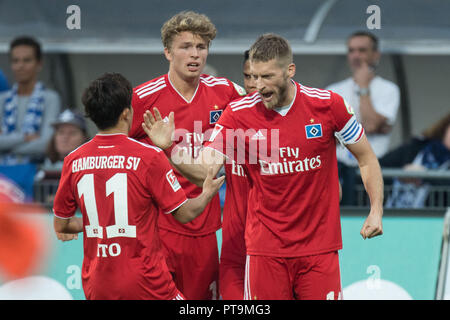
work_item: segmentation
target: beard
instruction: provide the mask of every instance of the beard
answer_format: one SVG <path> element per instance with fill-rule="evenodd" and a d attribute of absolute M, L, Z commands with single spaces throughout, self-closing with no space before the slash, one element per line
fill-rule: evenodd
<path fill-rule="evenodd" d="M 268 109 L 270 110 L 276 108 L 284 106 L 285 101 L 287 97 L 287 94 L 289 82 L 286 81 L 285 80 L 281 86 L 277 86 L 275 90 L 272 93 L 272 97 L 271 101 L 267 102 L 263 101 L 264 106 Z"/>

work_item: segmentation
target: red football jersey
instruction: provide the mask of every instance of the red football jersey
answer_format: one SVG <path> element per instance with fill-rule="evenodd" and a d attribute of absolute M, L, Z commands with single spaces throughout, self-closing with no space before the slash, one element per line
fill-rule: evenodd
<path fill-rule="evenodd" d="M 157 107 L 163 118 L 168 117 L 170 112 L 174 111 L 176 128 L 175 141 L 195 158 L 209 136 L 212 130 L 228 103 L 244 94 L 244 90 L 226 78 L 219 78 L 207 75 L 202 75 L 195 93 L 191 100 L 187 101 L 172 85 L 167 74 L 166 74 L 136 87 L 134 90 L 132 104 L 134 110 L 133 123 L 129 136 L 147 143 L 152 143 L 141 127 L 144 112 Z M 218 193 L 204 210 L 202 214 L 192 221 L 186 224 L 181 224 L 169 215 L 159 218 L 159 227 L 187 235 L 194 235 L 198 236 L 207 234 L 217 231 L 221 225 L 220 199 Z M 174 169 L 176 175 L 188 198 L 193 198 L 201 194 L 201 189 L 190 182 Z"/>
<path fill-rule="evenodd" d="M 79 207 L 82 213 L 84 230 L 84 256 L 82 272 L 83 286 L 87 299 L 171 299 L 176 291 L 175 287 L 161 251 L 161 245 L 157 227 L 158 209 L 169 213 L 181 206 L 187 199 L 166 157 L 160 149 L 136 141 L 123 134 L 102 135 L 98 134 L 90 141 L 79 147 L 65 158 L 59 187 L 54 200 L 54 214 L 61 218 L 71 218 Z"/>
<path fill-rule="evenodd" d="M 296 83 L 296 95 L 289 109 L 284 115 L 274 110 L 265 109 L 258 92 L 231 103 L 216 125 L 208 146 L 213 148 L 244 165 L 248 176 L 250 189 L 247 214 L 246 237 L 247 253 L 251 255 L 262 255 L 284 257 L 293 257 L 317 254 L 341 249 L 342 245 L 341 237 L 335 133 L 345 143 L 353 143 L 359 140 L 363 133 L 362 126 L 356 121 L 351 109 L 340 96 L 330 91 L 311 88 Z"/>
<path fill-rule="evenodd" d="M 226 300 L 242 300 L 244 291 L 244 282 L 246 258 L 245 234 L 245 230 L 248 196 L 248 186 L 247 177 L 243 166 L 234 161 L 230 164 L 225 164 L 226 182 L 226 188 L 225 201 L 223 209 L 222 232 L 222 244 L 219 271 L 219 288 L 222 298 Z"/>
<path fill-rule="evenodd" d="M 223 210 L 223 225 L 222 236 L 223 240 L 222 245 L 221 261 L 226 260 L 230 260 L 235 263 L 244 265 L 246 253 L 244 237 L 244 232 L 245 228 L 249 187 L 244 167 L 234 161 L 230 164 L 225 164 L 226 186 L 225 200 Z"/>

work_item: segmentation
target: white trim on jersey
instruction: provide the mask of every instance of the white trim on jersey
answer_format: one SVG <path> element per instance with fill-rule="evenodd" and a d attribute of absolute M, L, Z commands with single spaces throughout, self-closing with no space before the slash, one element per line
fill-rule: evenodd
<path fill-rule="evenodd" d="M 331 96 L 330 92 L 331 91 L 314 88 L 307 87 L 300 84 L 300 91 L 310 97 L 314 97 L 320 99 L 327 100 L 331 98 Z"/>
<path fill-rule="evenodd" d="M 359 141 L 363 134 L 364 134 L 364 130 L 362 126 L 357 120 L 355 116 L 353 115 L 348 121 L 344 127 L 338 132 L 335 133 L 335 135 L 341 143 L 342 144 L 353 144 Z"/>
<path fill-rule="evenodd" d="M 184 201 L 174 208 L 169 211 L 165 212 L 165 214 L 170 214 L 174 211 L 181 207 L 182 205 L 188 201 L 188 199 L 185 199 Z"/>
<path fill-rule="evenodd" d="M 167 86 L 164 81 L 163 83 L 158 85 L 159 86 L 154 86 L 143 91 L 142 91 L 138 94 L 137 94 L 140 99 L 141 99 L 147 96 L 148 95 L 152 94 L 158 91 L 159 91 Z"/>
<path fill-rule="evenodd" d="M 260 96 L 259 93 L 255 93 L 254 95 L 248 96 L 237 101 L 232 102 L 229 104 L 232 111 L 235 111 L 246 108 L 250 108 L 257 104 L 258 102 L 262 101 Z"/>
<path fill-rule="evenodd" d="M 176 88 L 172 83 L 170 79 L 170 75 L 168 72 L 167 77 L 169 82 L 171 86 L 184 101 L 188 103 L 191 103 L 194 99 L 197 93 L 200 84 L 200 80 L 191 99 L 189 100 L 186 99 Z"/>
<path fill-rule="evenodd" d="M 251 296 L 250 279 L 250 257 L 248 254 L 246 257 L 245 269 L 244 284 L 244 300 L 251 300 Z"/>
<path fill-rule="evenodd" d="M 176 297 L 175 297 L 171 300 L 186 300 L 179 294 L 177 294 Z"/>
<path fill-rule="evenodd" d="M 206 78 L 200 77 L 200 81 L 205 85 L 209 87 L 219 86 L 220 85 L 230 86 L 230 85 L 226 79 L 224 78 L 221 80 L 217 78 L 208 79 Z"/>
<path fill-rule="evenodd" d="M 201 76 L 200 79 L 204 84 L 208 86 L 223 85 L 229 86 L 230 85 L 226 78 L 218 78 L 211 76 L 205 77 Z"/>
<path fill-rule="evenodd" d="M 156 81 L 151 82 L 140 88 L 135 91 L 135 93 L 139 95 L 139 96 L 143 93 L 153 89 L 160 85 L 165 84 L 165 80 L 164 77 Z"/>
<path fill-rule="evenodd" d="M 147 96 L 148 95 L 149 95 L 161 90 L 162 89 L 166 87 L 166 84 L 163 84 L 156 88 L 141 95 L 139 95 L 137 96 L 141 99 Z"/>
<path fill-rule="evenodd" d="M 154 149 L 155 151 L 159 152 L 164 151 L 158 147 L 147 144 L 136 140 L 130 137 L 127 137 L 128 139 L 141 145 L 148 148 Z"/>
<path fill-rule="evenodd" d="M 305 86 L 300 84 L 301 89 L 303 89 L 310 92 L 311 93 L 316 93 L 320 95 L 330 96 L 330 92 L 329 90 L 314 88 Z"/>
<path fill-rule="evenodd" d="M 54 215 L 55 216 L 60 219 L 67 220 L 73 218 L 75 215 L 75 211 L 74 214 L 72 216 L 68 217 L 64 217 L 60 216 L 57 214 L 56 213 L 54 210 L 54 209 L 52 210 Z"/>
<path fill-rule="evenodd" d="M 201 80 L 201 82 L 205 85 L 209 87 L 212 87 L 220 85 L 228 85 L 228 83 L 224 84 L 226 83 L 207 83 Z"/>

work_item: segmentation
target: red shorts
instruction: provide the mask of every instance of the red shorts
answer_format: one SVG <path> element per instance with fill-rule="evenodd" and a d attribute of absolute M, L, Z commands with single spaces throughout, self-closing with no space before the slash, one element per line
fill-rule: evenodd
<path fill-rule="evenodd" d="M 203 236 L 189 236 L 180 234 L 163 229 L 160 229 L 159 233 L 163 246 L 163 251 L 166 256 L 166 261 L 176 286 L 188 300 L 216 300 L 218 297 L 218 270 L 219 264 L 217 239 L 215 233 Z"/>
<path fill-rule="evenodd" d="M 177 288 L 169 271 L 162 252 L 155 252 L 152 258 L 157 262 L 153 264 L 147 264 L 143 273 L 139 270 L 134 271 L 133 267 L 137 265 L 132 261 L 126 264 L 119 270 L 113 266 L 103 266 L 97 270 L 90 270 L 89 275 L 83 274 L 82 281 L 84 293 L 87 300 L 185 300 L 184 296 Z M 82 265 L 84 270 L 85 264 Z"/>
<path fill-rule="evenodd" d="M 331 300 L 341 299 L 341 286 L 338 251 L 328 253 L 303 257 L 289 258 L 285 258 L 262 256 L 247 256 L 245 275 L 245 288 L 244 299 L 249 300 Z"/>

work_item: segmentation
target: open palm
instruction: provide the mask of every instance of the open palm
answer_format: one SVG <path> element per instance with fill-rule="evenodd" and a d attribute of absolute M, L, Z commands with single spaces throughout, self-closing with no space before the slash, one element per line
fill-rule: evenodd
<path fill-rule="evenodd" d="M 144 114 L 144 121 L 142 124 L 143 129 L 145 132 L 155 145 L 162 149 L 167 149 L 172 145 L 173 141 L 172 137 L 175 129 L 174 120 L 174 115 L 171 111 L 168 118 L 168 121 L 163 120 L 159 111 L 156 107 L 153 109 L 154 113 L 154 117 L 151 111 L 147 110 Z"/>

